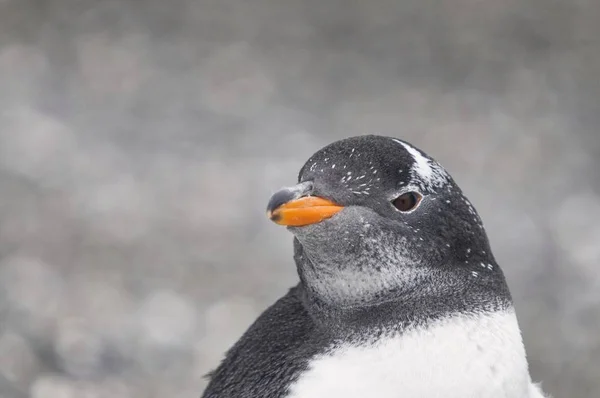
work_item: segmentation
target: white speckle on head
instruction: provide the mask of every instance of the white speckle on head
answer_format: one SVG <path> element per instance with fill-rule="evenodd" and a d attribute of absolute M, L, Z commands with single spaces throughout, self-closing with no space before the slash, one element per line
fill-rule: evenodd
<path fill-rule="evenodd" d="M 471 273 L 473 277 L 478 277 L 479 274 L 477 273 L 479 272 L 473 271 Z"/>
<path fill-rule="evenodd" d="M 414 164 L 411 171 L 411 175 L 413 179 L 419 180 L 424 184 L 428 186 L 439 188 L 445 185 L 449 181 L 449 177 L 446 171 L 436 162 L 422 155 L 420 151 L 408 144 L 397 139 L 392 140 L 402 145 L 412 157 L 415 163 Z"/>
<path fill-rule="evenodd" d="M 335 169 L 336 165 L 337 164 L 333 164 L 331 168 L 334 169 Z"/>

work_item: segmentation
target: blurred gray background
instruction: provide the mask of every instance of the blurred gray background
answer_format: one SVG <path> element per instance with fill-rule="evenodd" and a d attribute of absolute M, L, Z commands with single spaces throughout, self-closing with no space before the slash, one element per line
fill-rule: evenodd
<path fill-rule="evenodd" d="M 298 169 L 311 154 L 329 142 L 352 135 L 379 133 L 409 140 L 443 163 L 478 208 L 514 295 L 534 378 L 556 397 L 583 398 L 600 397 L 600 2 L 593 0 L 339 0 L 104 0 L 0 0 L 0 398 L 198 397 L 206 382 L 203 377 L 260 312 L 296 283 L 289 232 L 270 223 L 263 214 L 267 200 L 276 189 L 295 182 Z"/>

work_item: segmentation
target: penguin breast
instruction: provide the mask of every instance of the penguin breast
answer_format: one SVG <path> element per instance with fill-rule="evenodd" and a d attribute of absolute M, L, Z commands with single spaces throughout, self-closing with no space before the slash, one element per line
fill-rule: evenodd
<path fill-rule="evenodd" d="M 372 340 L 366 339 L 359 343 L 336 344 L 324 353 L 312 359 L 308 367 L 289 388 L 287 398 L 362 398 L 367 397 L 390 398 L 488 398 L 521 398 L 530 396 L 531 381 L 520 332 L 514 310 L 508 310 L 499 312 L 474 315 L 455 315 L 426 326 Z"/>

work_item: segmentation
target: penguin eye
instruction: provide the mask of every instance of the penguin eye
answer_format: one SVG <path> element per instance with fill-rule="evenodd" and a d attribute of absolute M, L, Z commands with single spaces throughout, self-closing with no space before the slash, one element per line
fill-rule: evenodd
<path fill-rule="evenodd" d="M 419 193 L 415 192 L 408 192 L 401 195 L 392 202 L 397 209 L 402 212 L 407 212 L 412 210 L 416 208 L 419 204 L 422 199 L 422 197 Z"/>

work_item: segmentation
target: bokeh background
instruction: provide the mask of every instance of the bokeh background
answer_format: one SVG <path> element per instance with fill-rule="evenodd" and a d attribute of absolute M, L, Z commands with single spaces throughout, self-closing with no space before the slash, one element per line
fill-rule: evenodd
<path fill-rule="evenodd" d="M 289 233 L 267 221 L 263 210 L 272 191 L 295 182 L 298 169 L 311 154 L 331 141 L 352 135 L 379 133 L 409 140 L 444 164 L 478 208 L 514 295 L 534 378 L 556 397 L 585 398 L 600 396 L 600 3 L 595 0 L 287 0 L 0 0 L 0 398 L 59 398 L 198 397 L 206 383 L 203 377 L 260 312 L 296 283 Z"/>

